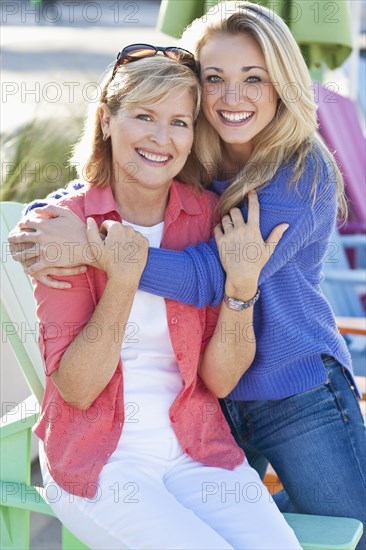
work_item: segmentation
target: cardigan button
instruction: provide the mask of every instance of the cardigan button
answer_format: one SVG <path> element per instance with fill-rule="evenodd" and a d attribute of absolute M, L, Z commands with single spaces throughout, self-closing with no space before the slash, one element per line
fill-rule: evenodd
<path fill-rule="evenodd" d="M 182 360 L 184 356 L 183 354 L 179 352 L 176 357 L 177 357 L 178 360 Z"/>
<path fill-rule="evenodd" d="M 174 316 L 171 320 L 171 324 L 176 324 L 178 323 L 178 319 L 175 317 Z"/>

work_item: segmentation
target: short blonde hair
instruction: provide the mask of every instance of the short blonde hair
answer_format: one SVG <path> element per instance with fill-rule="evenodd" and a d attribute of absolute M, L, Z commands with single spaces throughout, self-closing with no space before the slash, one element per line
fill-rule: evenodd
<path fill-rule="evenodd" d="M 89 185 L 102 186 L 111 184 L 113 176 L 112 148 L 110 139 L 104 141 L 100 120 L 100 107 L 103 103 L 108 106 L 111 116 L 115 116 L 120 109 L 143 102 L 146 106 L 155 104 L 174 94 L 176 96 L 188 90 L 192 95 L 194 106 L 193 118 L 197 119 L 201 103 L 201 89 L 199 81 L 196 75 L 191 69 L 176 61 L 162 56 L 157 56 L 138 60 L 119 67 L 114 79 L 111 81 L 112 70 L 109 70 L 102 83 L 97 101 L 91 105 L 85 123 L 81 138 L 75 147 L 72 162 L 76 167 L 79 177 Z M 194 151 L 195 143 L 192 148 L 192 152 L 177 178 L 184 182 L 193 184 L 200 188 L 198 161 Z"/>
<path fill-rule="evenodd" d="M 249 191 L 260 188 L 270 181 L 282 164 L 294 158 L 295 166 L 292 180 L 289 184 L 294 184 L 301 176 L 305 168 L 305 159 L 309 153 L 323 157 L 335 176 L 340 210 L 345 215 L 346 209 L 342 177 L 333 157 L 326 147 L 321 143 L 316 133 L 317 127 L 316 106 L 311 88 L 311 81 L 308 70 L 300 50 L 293 36 L 284 21 L 271 10 L 250 2 L 230 2 L 221 2 L 204 16 L 194 21 L 185 31 L 182 38 L 183 45 L 188 45 L 193 50 L 198 60 L 203 46 L 212 38 L 219 35 L 239 35 L 243 33 L 251 35 L 260 47 L 265 59 L 270 79 L 278 95 L 278 103 L 275 117 L 255 138 L 253 151 L 250 159 L 221 197 L 219 209 L 221 214 L 227 213 L 232 207 L 240 204 Z M 219 136 L 202 113 L 197 124 L 198 157 L 206 170 L 204 176 L 206 183 L 214 177 L 219 177 L 222 158 L 222 145 Z M 319 174 L 316 171 L 310 193 L 315 201 Z M 320 157 L 315 164 L 320 171 Z"/>

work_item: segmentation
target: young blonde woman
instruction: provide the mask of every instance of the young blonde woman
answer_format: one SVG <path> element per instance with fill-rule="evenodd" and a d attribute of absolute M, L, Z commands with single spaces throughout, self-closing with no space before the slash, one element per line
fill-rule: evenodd
<path fill-rule="evenodd" d="M 219 211 L 224 224 L 233 223 L 233 245 L 231 249 L 213 241 L 177 252 L 150 249 L 148 261 L 140 282 L 140 289 L 199 307 L 220 303 L 225 290 L 225 274 L 220 265 L 219 255 L 242 257 L 241 234 L 230 214 L 232 206 L 239 206 L 246 220 L 248 192 L 257 189 L 261 210 L 261 230 L 265 237 L 275 223 L 286 222 L 290 226 L 273 256 L 262 271 L 259 281 L 261 296 L 254 313 L 254 326 L 257 337 L 257 350 L 254 362 L 222 404 L 237 439 L 254 467 L 263 475 L 269 460 L 280 477 L 285 489 L 275 497 L 281 510 L 307 513 L 355 517 L 365 522 L 366 435 L 348 350 L 338 331 L 333 314 L 319 287 L 331 232 L 336 220 L 337 207 L 345 213 L 342 179 L 331 155 L 316 137 L 316 110 L 307 68 L 296 43 L 284 22 L 270 10 L 247 2 L 223 2 L 215 12 L 193 22 L 182 38 L 197 54 L 203 91 L 203 109 L 197 125 L 198 156 L 201 163 L 201 178 L 220 195 Z M 64 216 L 60 210 L 51 206 L 45 211 L 55 218 L 39 227 L 26 221 L 14 233 L 13 242 L 70 241 L 75 233 L 82 236 L 82 228 Z M 48 281 L 53 266 L 41 259 L 29 269 L 47 284 L 62 284 Z M 246 257 L 254 263 L 261 254 L 254 246 L 245 249 Z M 80 252 L 72 261 L 62 261 L 64 266 L 86 263 Z M 27 226 L 36 231 L 36 240 L 27 230 Z M 366 548 L 364 537 L 357 548 Z"/>

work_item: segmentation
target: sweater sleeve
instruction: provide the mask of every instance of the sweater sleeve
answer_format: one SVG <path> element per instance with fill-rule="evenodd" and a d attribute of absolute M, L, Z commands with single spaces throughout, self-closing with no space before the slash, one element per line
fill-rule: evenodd
<path fill-rule="evenodd" d="M 181 251 L 150 248 L 148 261 L 140 281 L 139 288 L 144 291 L 187 304 L 195 305 L 200 308 L 210 305 L 216 306 L 222 301 L 224 288 L 225 276 L 219 257 L 215 239 L 211 239 L 209 243 L 200 242 L 197 246 L 190 246 Z"/>
<path fill-rule="evenodd" d="M 295 259 L 300 250 L 305 247 L 314 226 L 312 213 L 308 211 L 307 214 L 303 214 L 296 220 L 287 219 L 286 222 L 288 222 L 290 226 L 275 249 L 275 250 L 271 257 L 260 273 L 259 282 L 259 287 L 286 265 Z"/>
<path fill-rule="evenodd" d="M 298 189 L 288 190 L 287 182 L 290 172 L 279 172 L 272 182 L 264 191 L 264 196 L 259 195 L 261 206 L 261 216 L 267 220 L 267 227 L 263 233 L 281 223 L 289 223 L 289 227 L 270 259 L 261 272 L 259 286 L 265 282 L 291 261 L 295 261 L 298 254 L 315 238 L 323 239 L 327 227 L 332 227 L 334 222 L 335 197 L 334 176 L 322 157 L 309 155 L 303 175 L 298 182 Z M 154 294 L 199 307 L 210 305 L 216 306 L 222 301 L 225 281 L 225 274 L 221 265 L 215 240 L 213 238 L 208 244 L 202 243 L 196 246 L 191 246 L 182 251 L 174 251 L 158 249 L 150 249 L 148 262 L 140 282 L 140 289 Z M 314 206 L 309 192 L 314 176 L 317 163 L 319 168 L 319 179 L 317 197 Z"/>
<path fill-rule="evenodd" d="M 191 245 L 180 251 L 164 249 L 150 248 L 148 261 L 140 281 L 139 288 L 147 292 L 187 304 L 193 305 L 200 308 L 210 305 L 217 306 L 222 302 L 225 279 L 225 273 L 221 264 L 215 239 L 213 237 L 208 243 L 201 241 L 196 245 Z M 216 209 L 217 203 L 217 198 L 212 192 L 206 196 L 207 202 L 207 235 L 212 235 L 215 226 L 219 219 Z"/>
<path fill-rule="evenodd" d="M 293 200 L 293 209 L 289 210 L 284 219 L 276 218 L 276 210 L 271 215 L 274 225 L 286 221 L 290 226 L 277 246 L 272 256 L 260 274 L 259 285 L 265 282 L 287 264 L 293 261 L 306 261 L 310 259 L 312 263 L 318 258 L 321 263 L 324 252 L 321 248 L 326 247 L 335 222 L 337 206 L 335 183 L 335 176 L 332 169 L 318 151 L 315 156 L 309 156 L 305 170 L 298 184 L 298 189 L 293 191 L 293 197 L 298 197 Z M 309 191 L 311 187 L 315 173 L 317 173 L 318 183 L 315 201 Z M 300 203 L 295 205 L 295 201 L 299 199 L 298 190 L 303 198 Z M 291 207 L 291 196 L 287 196 L 286 200 Z M 317 163 L 317 172 L 315 172 L 315 163 Z"/>
<path fill-rule="evenodd" d="M 51 204 L 75 191 L 77 191 L 85 186 L 84 184 L 75 180 L 70 182 L 66 188 L 61 188 L 49 194 L 43 199 L 36 199 L 33 201 L 25 208 L 24 213 L 25 214 L 36 208 L 42 207 Z"/>
<path fill-rule="evenodd" d="M 181 251 L 175 251 L 163 249 L 149 249 L 149 258 L 141 279 L 139 287 L 141 290 L 201 308 L 210 305 L 216 306 L 221 303 L 223 298 L 225 279 L 225 274 L 220 261 L 215 239 L 211 239 L 209 243 L 202 242 L 195 246 L 190 246 Z M 313 229 L 313 215 L 309 210 L 300 217 L 293 215 L 294 223 L 290 227 L 276 249 L 270 260 L 262 271 L 259 282 L 260 285 L 295 257 L 298 252 L 305 244 Z"/>

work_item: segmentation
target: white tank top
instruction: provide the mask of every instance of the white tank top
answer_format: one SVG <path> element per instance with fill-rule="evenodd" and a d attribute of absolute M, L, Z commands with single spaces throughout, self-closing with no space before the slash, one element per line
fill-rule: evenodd
<path fill-rule="evenodd" d="M 127 324 L 121 352 L 124 386 L 125 420 L 121 440 L 132 437 L 176 437 L 169 420 L 169 409 L 183 386 L 182 379 L 172 346 L 168 327 L 166 309 L 164 298 L 153 295 L 137 289 Z M 164 226 L 164 221 L 152 227 L 143 227 L 124 221 L 122 224 L 131 226 L 147 238 L 151 247 L 160 247 Z"/>

